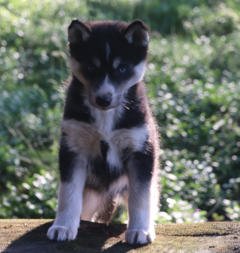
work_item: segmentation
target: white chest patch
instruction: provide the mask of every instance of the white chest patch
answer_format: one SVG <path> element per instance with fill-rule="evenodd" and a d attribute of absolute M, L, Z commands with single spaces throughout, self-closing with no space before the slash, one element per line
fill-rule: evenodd
<path fill-rule="evenodd" d="M 95 108 L 91 107 L 91 111 L 93 116 L 95 119 L 94 128 L 100 133 L 102 140 L 104 140 L 108 145 L 109 146 L 106 159 L 108 164 L 111 165 L 108 167 L 113 168 L 119 169 L 123 166 L 122 165 L 120 158 L 120 152 L 121 150 L 113 143 L 112 139 L 113 133 L 114 135 L 113 126 L 115 121 L 120 117 L 121 113 L 121 108 L 108 110 L 106 111 L 102 111 Z"/>
<path fill-rule="evenodd" d="M 94 119 L 95 119 L 94 126 L 98 132 L 100 132 L 106 139 L 107 140 L 109 133 L 113 131 L 112 130 L 115 120 L 120 116 L 121 112 L 121 110 L 111 109 L 106 111 L 100 110 L 91 106 L 89 106 L 91 110 L 91 113 Z"/>

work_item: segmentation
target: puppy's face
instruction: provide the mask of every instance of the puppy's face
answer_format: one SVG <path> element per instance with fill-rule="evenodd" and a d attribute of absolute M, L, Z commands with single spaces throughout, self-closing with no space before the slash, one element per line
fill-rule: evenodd
<path fill-rule="evenodd" d="M 83 23 L 77 20 L 73 20 L 68 29 L 68 36 L 70 55 L 70 64 L 71 70 L 75 77 L 84 85 L 89 102 L 94 106 L 100 109 L 105 110 L 116 107 L 124 102 L 124 95 L 128 89 L 138 82 L 142 80 L 144 74 L 147 55 L 148 41 L 149 38 L 146 26 L 140 21 L 135 21 L 129 24 L 116 22 L 97 22 Z"/>

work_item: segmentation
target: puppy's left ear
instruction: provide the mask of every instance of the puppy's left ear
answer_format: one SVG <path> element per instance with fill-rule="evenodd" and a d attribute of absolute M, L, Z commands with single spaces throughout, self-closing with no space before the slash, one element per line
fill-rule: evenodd
<path fill-rule="evenodd" d="M 149 35 L 147 26 L 140 20 L 135 20 L 129 24 L 125 31 L 125 37 L 130 44 L 134 44 L 140 46 L 144 46 L 144 47 L 148 46 L 149 39 Z"/>
<path fill-rule="evenodd" d="M 69 43 L 76 43 L 88 40 L 91 34 L 91 30 L 90 27 L 87 26 L 87 24 L 82 22 L 77 19 L 73 19 L 71 23 L 68 28 L 68 39 Z"/>

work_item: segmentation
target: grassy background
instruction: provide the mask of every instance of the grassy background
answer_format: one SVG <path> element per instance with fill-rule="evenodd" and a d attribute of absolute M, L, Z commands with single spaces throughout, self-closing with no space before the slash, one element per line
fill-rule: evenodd
<path fill-rule="evenodd" d="M 192 222 L 208 220 L 240 220 L 240 71 L 240 0 L 234 0 L 117 0 L 83 0 L 79 1 L 69 0 L 31 0 L 0 0 L 0 158 L 0 218 L 13 217 L 40 217 L 49 218 L 54 217 L 56 204 L 57 172 L 57 155 L 59 134 L 64 95 L 63 86 L 69 75 L 67 65 L 66 30 L 72 18 L 76 17 L 83 20 L 111 19 L 129 21 L 136 18 L 143 19 L 151 29 L 151 40 L 149 54 L 149 62 L 145 80 L 153 109 L 159 124 L 162 141 L 161 171 L 162 179 L 161 211 L 158 217 L 158 222 Z"/>

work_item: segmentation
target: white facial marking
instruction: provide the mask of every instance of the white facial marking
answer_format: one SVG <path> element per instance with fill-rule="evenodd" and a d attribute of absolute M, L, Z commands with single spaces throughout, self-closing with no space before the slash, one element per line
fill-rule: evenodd
<path fill-rule="evenodd" d="M 96 92 L 96 96 L 103 95 L 108 93 L 112 93 L 110 94 L 114 95 L 115 89 L 108 76 L 109 75 L 107 75 L 104 80 L 100 87 Z"/>
<path fill-rule="evenodd" d="M 117 69 L 121 62 L 121 59 L 118 57 L 114 59 L 113 64 L 113 68 L 116 69 Z"/>
<path fill-rule="evenodd" d="M 141 62 L 135 66 L 134 67 L 134 74 L 128 81 L 127 79 L 126 85 L 126 89 L 130 89 L 129 88 L 142 80 L 144 76 L 146 65 L 146 64 L 145 60 Z"/>
<path fill-rule="evenodd" d="M 134 73 L 131 77 L 131 78 L 127 80 L 121 85 L 119 85 L 117 92 L 121 94 L 121 95 L 129 90 L 132 86 L 141 81 L 142 81 L 145 71 L 146 66 L 146 62 L 144 61 L 142 61 L 134 67 Z"/>
<path fill-rule="evenodd" d="M 118 106 L 121 101 L 120 100 L 121 94 L 117 93 L 116 89 L 114 85 L 109 78 L 108 75 L 107 75 L 102 83 L 99 88 L 99 89 L 93 92 L 92 93 L 92 97 L 95 97 L 107 95 L 111 95 L 111 99 L 112 99 L 110 104 L 107 110 L 109 110 L 113 108 Z M 94 100 L 94 98 L 92 104 L 96 106 Z"/>

